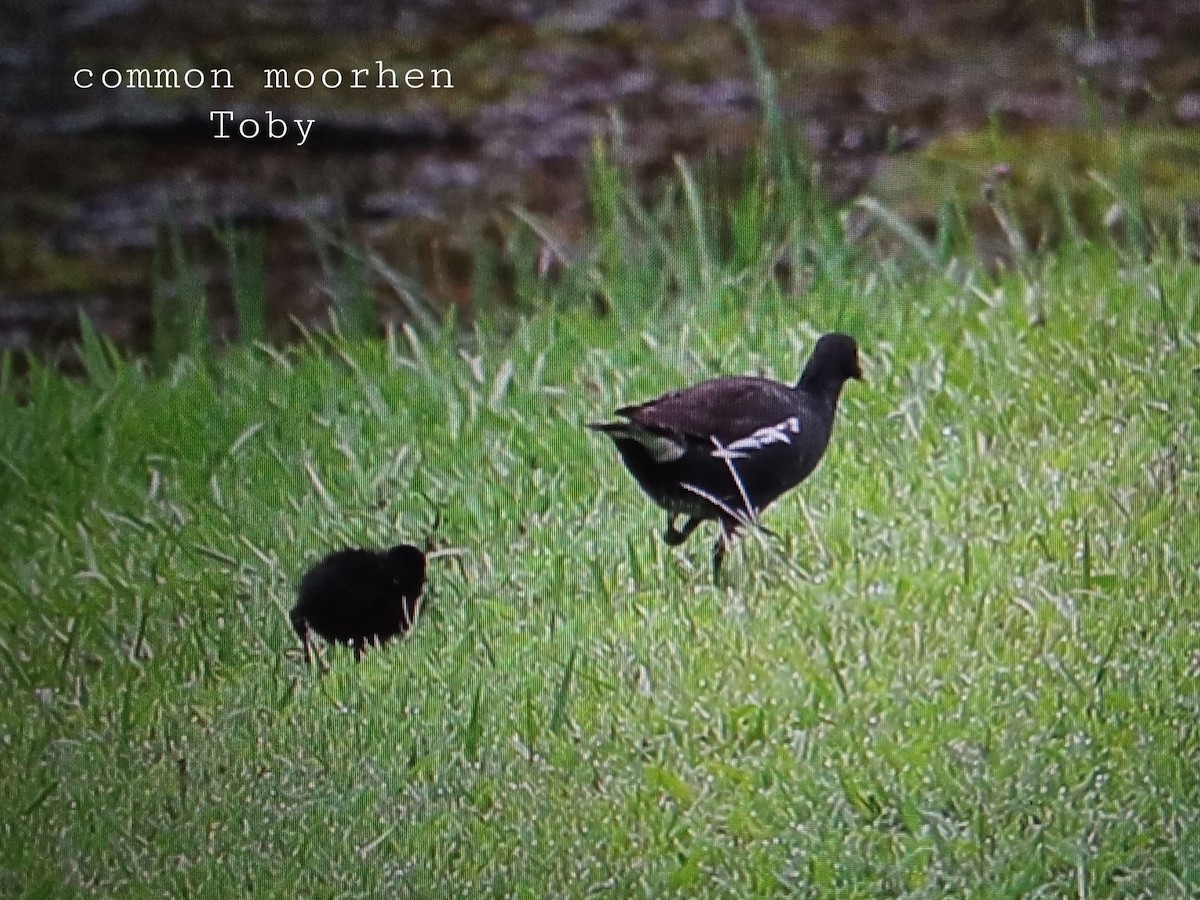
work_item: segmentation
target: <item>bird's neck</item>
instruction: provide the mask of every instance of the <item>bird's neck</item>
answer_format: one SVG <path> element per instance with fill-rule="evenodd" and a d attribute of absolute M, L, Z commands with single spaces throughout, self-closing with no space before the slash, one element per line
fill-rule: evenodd
<path fill-rule="evenodd" d="M 796 385 L 796 390 L 807 394 L 825 402 L 832 407 L 836 407 L 845 380 L 832 378 L 806 368 Z"/>

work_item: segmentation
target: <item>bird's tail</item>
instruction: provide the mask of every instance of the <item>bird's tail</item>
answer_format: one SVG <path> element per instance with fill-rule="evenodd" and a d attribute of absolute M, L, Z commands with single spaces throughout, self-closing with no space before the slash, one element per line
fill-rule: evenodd
<path fill-rule="evenodd" d="M 662 463 L 674 461 L 683 456 L 686 448 L 681 442 L 662 430 L 646 427 L 633 422 L 611 422 L 587 423 L 590 429 L 606 434 L 615 441 L 633 441 L 645 448 L 655 462 Z"/>
<path fill-rule="evenodd" d="M 592 430 L 617 436 L 628 436 L 629 423 L 623 422 L 588 422 L 587 427 Z"/>

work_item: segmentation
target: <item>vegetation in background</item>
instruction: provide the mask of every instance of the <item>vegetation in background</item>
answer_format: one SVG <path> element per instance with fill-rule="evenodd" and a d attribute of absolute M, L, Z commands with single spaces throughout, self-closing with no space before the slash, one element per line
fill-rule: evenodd
<path fill-rule="evenodd" d="M 1051 252 L 1025 246 L 1013 264 L 990 270 L 969 255 L 951 208 L 932 240 L 911 231 L 912 259 L 877 259 L 850 240 L 851 221 L 817 199 L 789 137 L 771 129 L 733 195 L 684 163 L 657 203 L 636 197 L 603 147 L 590 165 L 595 244 L 575 259 L 547 248 L 548 228 L 524 212 L 518 309 L 482 309 L 470 324 L 424 317 L 372 337 L 342 328 L 282 349 L 249 340 L 214 359 L 201 338 L 166 356 L 197 324 L 171 306 L 196 289 L 183 256 L 164 259 L 163 335 L 153 369 L 125 358 L 83 321 L 84 378 L 68 378 L 33 361 L 20 379 L 0 362 L 0 623 L 0 741 L 6 763 L 0 782 L 0 889 L 5 895 L 304 896 L 797 896 L 802 897 L 1193 896 L 1200 892 L 1200 542 L 1199 277 L 1182 240 L 1158 232 L 1149 249 L 1082 238 Z M 718 373 L 753 372 L 791 380 L 818 333 L 850 330 L 864 349 L 868 382 L 847 388 L 831 453 L 816 476 L 766 515 L 778 538 L 749 535 L 729 557 L 727 586 L 710 584 L 705 542 L 673 551 L 657 539 L 660 517 L 582 424 L 619 404 Z M 286 616 L 302 569 L 339 544 L 379 546 L 422 537 L 436 520 L 438 542 L 466 551 L 430 566 L 426 615 L 410 635 L 355 665 L 349 653 L 328 653 L 328 674 L 304 667 Z M 245 338 L 256 333 L 255 249 L 230 245 L 246 293 Z M 329 264 L 349 290 L 377 264 L 338 251 Z M 1013 243 L 1025 240 L 1005 187 L 991 201 Z M 878 201 L 868 210 L 898 234 L 902 221 Z"/>

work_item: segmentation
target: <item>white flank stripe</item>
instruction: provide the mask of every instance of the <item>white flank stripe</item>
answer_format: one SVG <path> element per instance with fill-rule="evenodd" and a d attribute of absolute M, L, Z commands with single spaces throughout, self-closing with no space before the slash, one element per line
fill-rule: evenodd
<path fill-rule="evenodd" d="M 723 448 L 713 451 L 712 456 L 719 458 L 743 458 L 747 455 L 745 451 L 759 450 L 766 446 L 780 442 L 790 444 L 790 434 L 799 434 L 801 429 L 798 417 L 793 416 L 778 424 L 759 429 L 749 436 L 734 441 Z"/>

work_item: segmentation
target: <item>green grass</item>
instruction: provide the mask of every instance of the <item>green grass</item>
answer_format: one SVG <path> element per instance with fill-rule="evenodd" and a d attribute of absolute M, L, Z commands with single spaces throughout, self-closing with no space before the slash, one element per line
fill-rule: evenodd
<path fill-rule="evenodd" d="M 287 351 L 248 347 L 151 375 L 90 335 L 90 381 L 36 369 L 0 396 L 0 669 L 6 689 L 0 701 L 0 894 L 7 896 L 553 896 L 1046 897 L 1188 897 L 1200 894 L 1200 547 L 1197 543 L 1200 275 L 1165 252 L 1142 264 L 1086 245 L 1038 259 L 1045 326 L 1028 327 L 1025 276 L 914 277 L 873 265 L 784 296 L 769 279 L 731 278 L 710 253 L 712 291 L 648 313 L 598 317 L 583 304 L 477 325 L 472 334 L 393 332 L 381 341 L 322 335 Z M 726 587 L 709 584 L 707 538 L 672 551 L 657 538 L 663 519 L 617 465 L 612 447 L 580 426 L 616 405 L 718 372 L 756 372 L 791 379 L 820 331 L 850 328 L 863 344 L 868 383 L 847 387 L 831 453 L 815 477 L 765 516 L 781 540 L 747 538 L 730 554 Z M 355 665 L 349 652 L 331 653 L 325 678 L 304 667 L 286 619 L 302 569 L 334 546 L 422 539 L 440 511 L 439 542 L 467 550 L 433 564 L 426 616 L 411 635 Z"/>
<path fill-rule="evenodd" d="M 1060 188 L 1068 246 L 1031 251 L 1022 231 L 1021 183 L 989 202 L 1014 250 L 1015 266 L 994 276 L 972 259 L 962 196 L 944 202 L 932 243 L 878 201 L 860 204 L 920 257 L 917 274 L 851 246 L 781 121 L 773 81 L 744 14 L 740 22 L 765 109 L 763 140 L 735 187 L 679 159 L 675 183 L 643 202 L 606 144 L 590 160 L 594 241 L 576 256 L 524 210 L 508 247 L 481 246 L 474 265 L 478 316 L 469 328 L 435 320 L 420 286 L 332 234 L 314 234 L 339 328 L 283 351 L 255 343 L 265 332 L 261 238 L 224 231 L 242 345 L 214 352 L 201 273 L 174 233 L 165 236 L 156 273 L 153 363 L 131 362 L 82 319 L 79 380 L 0 355 L 0 734 L 0 896 L 294 897 L 649 896 L 1184 898 L 1200 895 L 1200 342 L 1200 272 L 1156 230 L 1154 251 L 1092 244 Z M 724 587 L 711 585 L 707 539 L 670 550 L 659 539 L 664 517 L 637 490 L 606 441 L 581 427 L 618 405 L 718 373 L 754 372 L 792 380 L 821 331 L 850 330 L 863 346 L 868 382 L 847 386 L 830 455 L 813 478 L 764 517 L 779 539 L 748 535 L 728 557 Z M 411 634 L 355 664 L 349 652 L 328 652 L 328 674 L 305 667 L 287 617 L 301 572 L 333 547 L 423 540 L 436 521 L 438 543 L 465 553 L 432 561 L 425 615 Z M 416 325 L 375 338 L 373 278 L 401 298 Z M 496 283 L 514 283 L 517 311 L 488 308 Z M 1138 189 L 1133 169 L 1111 179 L 1122 199 Z"/>

